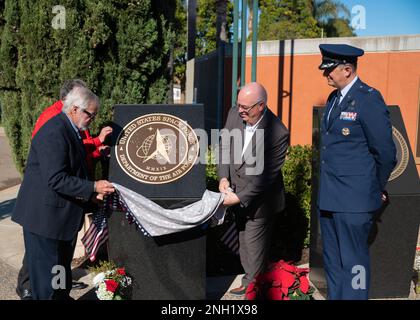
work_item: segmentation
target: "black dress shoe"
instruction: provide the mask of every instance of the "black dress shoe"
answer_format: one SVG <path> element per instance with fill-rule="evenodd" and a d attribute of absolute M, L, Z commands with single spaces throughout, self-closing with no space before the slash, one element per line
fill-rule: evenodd
<path fill-rule="evenodd" d="M 229 291 L 230 294 L 240 296 L 244 295 L 246 292 L 246 287 L 244 286 L 239 286 L 241 287 L 235 288 Z"/>
<path fill-rule="evenodd" d="M 88 285 L 82 282 L 73 281 L 72 284 L 72 289 L 76 290 L 80 290 L 85 288 L 89 286 Z"/>
<path fill-rule="evenodd" d="M 24 289 L 21 295 L 20 296 L 21 300 L 33 300 L 33 297 L 31 291 L 27 289 Z"/>

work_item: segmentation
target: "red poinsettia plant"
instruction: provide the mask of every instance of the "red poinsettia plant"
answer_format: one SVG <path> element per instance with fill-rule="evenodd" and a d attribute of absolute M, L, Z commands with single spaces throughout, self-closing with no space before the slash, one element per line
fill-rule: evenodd
<path fill-rule="evenodd" d="M 266 272 L 259 275 L 248 285 L 246 292 L 246 299 L 249 300 L 263 299 L 268 300 L 310 300 L 314 291 L 314 289 L 310 286 L 308 278 L 309 268 L 303 268 L 297 267 L 288 262 L 282 260 L 271 264 Z"/>

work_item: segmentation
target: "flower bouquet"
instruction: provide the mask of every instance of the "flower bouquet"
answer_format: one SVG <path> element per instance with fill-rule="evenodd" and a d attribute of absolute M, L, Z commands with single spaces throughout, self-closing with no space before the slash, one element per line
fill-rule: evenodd
<path fill-rule="evenodd" d="M 414 270 L 415 270 L 417 274 L 416 278 L 415 289 L 416 294 L 420 294 L 420 248 L 417 248 L 416 253 L 414 266 Z"/>
<path fill-rule="evenodd" d="M 270 300 L 310 300 L 315 289 L 311 287 L 307 276 L 309 272 L 309 268 L 300 268 L 293 265 L 282 260 L 270 265 L 267 272 L 259 275 L 250 283 L 246 291 L 246 299 L 249 300 L 263 299 Z"/>
<path fill-rule="evenodd" d="M 131 298 L 131 287 L 132 281 L 131 277 L 126 274 L 125 268 L 119 268 L 111 262 L 106 262 L 101 264 L 97 271 L 93 271 L 98 274 L 94 277 L 93 282 L 96 288 L 95 292 L 99 300 L 126 300 Z"/>

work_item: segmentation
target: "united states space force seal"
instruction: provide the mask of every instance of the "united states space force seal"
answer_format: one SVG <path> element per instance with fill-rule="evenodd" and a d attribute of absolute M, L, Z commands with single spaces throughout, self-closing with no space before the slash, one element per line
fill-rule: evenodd
<path fill-rule="evenodd" d="M 117 139 L 115 150 L 117 162 L 123 171 L 128 175 L 139 182 L 151 184 L 161 184 L 173 182 L 188 173 L 193 167 L 198 157 L 199 151 L 199 145 L 196 133 L 186 122 L 179 118 L 168 114 L 156 113 L 142 116 L 133 120 L 124 127 Z"/>
<path fill-rule="evenodd" d="M 406 169 L 408 165 L 409 159 L 409 150 L 408 145 L 402 134 L 393 126 L 392 129 L 392 136 L 394 143 L 396 147 L 397 155 L 396 153 L 397 163 L 392 172 L 390 176 L 388 181 L 391 181 L 401 176 Z"/>

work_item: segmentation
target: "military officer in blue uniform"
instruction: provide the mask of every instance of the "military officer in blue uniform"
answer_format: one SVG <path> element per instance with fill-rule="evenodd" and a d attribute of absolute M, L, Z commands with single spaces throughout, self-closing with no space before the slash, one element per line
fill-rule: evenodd
<path fill-rule="evenodd" d="M 339 300 L 363 300 L 368 299 L 370 276 L 370 265 L 368 239 L 374 213 L 379 209 L 387 199 L 385 188 L 389 177 L 396 163 L 396 150 L 392 137 L 392 128 L 388 109 L 379 91 L 363 83 L 357 76 L 357 58 L 365 53 L 358 48 L 342 44 L 321 44 L 322 62 L 319 68 L 327 80 L 329 85 L 336 88 L 328 97 L 321 125 L 320 180 L 318 199 L 325 271 L 328 289 L 328 299 Z"/>

